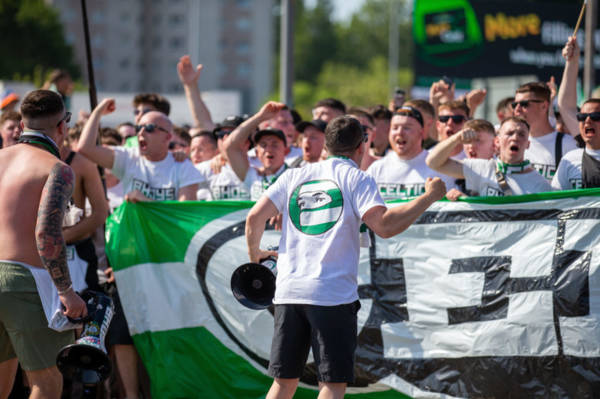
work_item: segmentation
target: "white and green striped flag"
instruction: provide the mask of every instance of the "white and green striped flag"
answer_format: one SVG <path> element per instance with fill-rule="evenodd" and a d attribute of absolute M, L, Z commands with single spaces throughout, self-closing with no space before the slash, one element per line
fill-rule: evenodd
<path fill-rule="evenodd" d="M 468 201 L 436 203 L 405 233 L 385 240 L 371 234 L 372 247 L 361 250 L 358 281 L 361 300 L 355 386 L 348 388 L 348 397 L 380 399 L 414 397 L 586 397 L 600 391 L 600 189 L 505 198 L 473 199 Z M 229 283 L 234 269 L 248 261 L 244 235 L 245 217 L 253 202 L 125 203 L 107 221 L 107 253 L 114 269 L 126 318 L 136 346 L 150 374 L 153 398 L 263 398 L 273 380 L 266 375 L 274 322 L 270 310 L 254 311 L 241 306 L 234 298 Z M 314 198 L 309 184 L 299 187 L 289 216 L 302 228 L 319 229 L 335 218 L 335 210 L 339 208 L 336 189 L 319 180 L 328 198 Z M 296 398 L 314 398 L 317 394 L 314 364 L 310 355 Z M 261 245 L 278 245 L 280 233 L 267 229 Z M 318 219 L 303 214 L 322 212 Z"/>

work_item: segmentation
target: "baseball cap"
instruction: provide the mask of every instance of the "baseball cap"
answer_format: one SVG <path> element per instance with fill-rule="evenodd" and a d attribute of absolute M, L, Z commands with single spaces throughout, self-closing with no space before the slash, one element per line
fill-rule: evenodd
<path fill-rule="evenodd" d="M 422 127 L 424 126 L 423 118 L 421 112 L 415 108 L 411 106 L 406 105 L 399 108 L 394 111 L 394 115 L 401 115 L 411 117 L 417 120 Z"/>
<path fill-rule="evenodd" d="M 255 134 L 254 139 L 254 143 L 258 143 L 262 137 L 270 135 L 279 138 L 284 144 L 287 148 L 287 142 L 286 138 L 284 134 L 281 130 L 277 129 L 269 128 L 264 129 L 260 130 Z"/>
<path fill-rule="evenodd" d="M 10 104 L 19 100 L 19 96 L 12 90 L 6 90 L 2 95 L 0 101 L 0 109 L 4 109 L 6 107 Z"/>
<path fill-rule="evenodd" d="M 297 131 L 302 133 L 307 127 L 311 126 L 320 131 L 324 133 L 327 126 L 327 124 L 324 120 L 316 119 L 309 122 L 310 121 L 303 121 L 299 122 L 296 126 Z"/>

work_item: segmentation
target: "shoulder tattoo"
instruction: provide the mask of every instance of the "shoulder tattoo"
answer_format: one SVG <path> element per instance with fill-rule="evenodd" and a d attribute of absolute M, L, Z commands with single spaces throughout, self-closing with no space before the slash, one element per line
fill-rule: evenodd
<path fill-rule="evenodd" d="M 39 255 L 59 291 L 67 289 L 71 283 L 69 272 L 66 260 L 66 248 L 62 233 L 62 223 L 66 208 L 73 192 L 74 176 L 72 169 L 63 163 L 56 163 L 52 169 L 42 191 L 36 225 L 36 242 Z"/>

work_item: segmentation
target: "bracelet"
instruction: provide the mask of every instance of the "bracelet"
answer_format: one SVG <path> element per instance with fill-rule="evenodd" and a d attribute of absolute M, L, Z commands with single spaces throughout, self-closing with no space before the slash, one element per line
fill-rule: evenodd
<path fill-rule="evenodd" d="M 71 285 L 64 290 L 58 290 L 58 294 L 60 295 L 64 295 L 65 294 L 71 290 L 73 289 L 72 283 Z"/>

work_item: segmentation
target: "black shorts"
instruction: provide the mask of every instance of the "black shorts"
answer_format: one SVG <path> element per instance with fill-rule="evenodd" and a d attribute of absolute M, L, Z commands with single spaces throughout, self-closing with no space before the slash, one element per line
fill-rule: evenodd
<path fill-rule="evenodd" d="M 133 341 L 129 332 L 127 322 L 122 307 L 118 292 L 115 288 L 111 295 L 114 305 L 114 314 L 108 329 L 106 340 L 106 347 L 108 348 L 114 345 L 133 345 Z"/>
<path fill-rule="evenodd" d="M 357 344 L 357 313 L 360 308 L 359 300 L 352 303 L 335 306 L 324 306 L 293 304 L 275 305 L 274 319 L 275 329 L 272 344 L 268 373 L 275 378 L 300 378 L 302 374 L 311 346 L 313 351 L 319 381 L 335 383 L 352 383 L 354 379 L 354 356 Z"/>

